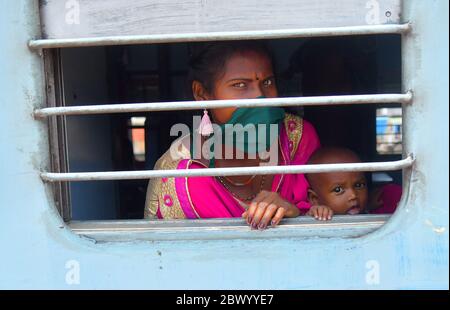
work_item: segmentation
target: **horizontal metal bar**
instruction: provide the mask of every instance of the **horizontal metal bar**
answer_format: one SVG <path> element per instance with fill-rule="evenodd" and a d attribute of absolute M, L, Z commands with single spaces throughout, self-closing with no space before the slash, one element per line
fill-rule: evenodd
<path fill-rule="evenodd" d="M 288 106 L 308 106 L 331 105 L 371 104 L 380 103 L 386 104 L 395 103 L 401 103 L 406 104 L 412 102 L 412 92 L 404 94 L 383 94 L 361 95 L 329 96 L 303 97 L 256 99 L 226 100 L 190 101 L 168 102 L 140 103 L 97 105 L 62 107 L 53 107 L 38 109 L 34 111 L 34 117 L 40 118 L 57 115 L 83 115 L 113 113 L 141 112 L 158 111 L 185 110 L 191 110 L 209 108 L 238 107 Z"/>
<path fill-rule="evenodd" d="M 362 163 L 329 164 L 311 165 L 270 166 L 243 167 L 221 168 L 188 169 L 180 170 L 152 170 L 130 171 L 96 172 L 62 173 L 51 173 L 47 172 L 41 173 L 41 178 L 45 181 L 53 182 L 58 181 L 90 181 L 113 180 L 126 180 L 145 179 L 167 177 L 184 177 L 207 176 L 225 176 L 248 175 L 285 174 L 325 173 L 327 172 L 350 171 L 384 171 L 399 170 L 405 168 L 411 167 L 414 161 L 413 156 L 410 155 L 406 158 L 398 161 L 384 162 Z"/>
<path fill-rule="evenodd" d="M 147 35 L 115 36 L 88 38 L 62 39 L 46 39 L 30 40 L 28 46 L 33 49 L 79 47 L 121 45 L 142 44 L 190 42 L 229 40 L 267 39 L 288 38 L 301 38 L 331 36 L 365 35 L 380 34 L 403 34 L 410 30 L 411 26 L 408 22 L 407 24 L 367 25 L 359 26 L 316 28 L 296 29 L 274 30 L 244 31 L 220 32 L 190 33 Z"/>

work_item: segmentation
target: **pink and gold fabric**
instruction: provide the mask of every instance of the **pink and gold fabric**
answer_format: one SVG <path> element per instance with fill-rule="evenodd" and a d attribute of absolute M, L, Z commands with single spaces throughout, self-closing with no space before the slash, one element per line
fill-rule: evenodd
<path fill-rule="evenodd" d="M 145 208 L 145 218 L 178 219 L 221 218 L 240 217 L 245 210 L 245 205 L 234 197 L 215 177 L 180 177 L 172 178 L 151 179 L 149 183 Z M 306 163 L 311 155 L 320 145 L 316 132 L 312 125 L 298 116 L 287 113 L 281 127 L 280 125 L 279 145 L 283 157 L 278 165 L 301 165 Z M 311 207 L 307 201 L 308 183 L 303 174 L 286 174 L 284 175 L 275 175 L 273 181 L 271 190 L 279 193 L 281 197 L 296 205 L 304 215 Z M 183 158 L 172 161 L 170 151 L 166 152 L 157 162 L 154 169 L 202 169 L 207 168 L 204 164 L 190 158 L 189 149 L 181 147 L 180 152 Z"/>

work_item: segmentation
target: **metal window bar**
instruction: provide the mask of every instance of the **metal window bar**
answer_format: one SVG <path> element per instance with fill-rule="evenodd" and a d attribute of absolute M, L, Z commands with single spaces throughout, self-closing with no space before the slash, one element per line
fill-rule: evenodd
<path fill-rule="evenodd" d="M 145 103 L 123 104 L 92 105 L 86 106 L 58 107 L 53 107 L 38 109 L 34 111 L 34 118 L 40 118 L 58 115 L 82 115 L 112 113 L 142 112 L 157 111 L 186 110 L 193 110 L 203 108 L 243 107 L 285 106 L 309 106 L 332 105 L 369 104 L 381 103 L 388 104 L 408 104 L 412 102 L 413 96 L 411 92 L 404 94 L 383 94 L 361 95 L 327 96 L 279 98 L 259 99 L 223 100 L 195 101 L 163 102 Z"/>
<path fill-rule="evenodd" d="M 309 165 L 271 166 L 242 167 L 224 168 L 215 168 L 176 170 L 154 170 L 132 171 L 94 172 L 56 173 L 51 173 L 47 172 L 41 173 L 41 177 L 44 181 L 51 182 L 62 181 L 60 182 L 75 181 L 91 181 L 114 180 L 128 180 L 145 179 L 167 177 L 184 177 L 207 176 L 225 176 L 248 175 L 281 174 L 292 174 L 321 173 L 338 172 L 343 171 L 347 172 L 352 171 L 387 171 L 398 170 L 411 167 L 414 163 L 414 159 L 412 153 L 404 159 L 398 161 L 384 162 L 360 163 L 331 164 Z"/>
<path fill-rule="evenodd" d="M 404 24 L 370 25 L 339 27 L 315 28 L 296 29 L 274 30 L 244 31 L 222 32 L 192 33 L 149 35 L 115 36 L 88 38 L 62 39 L 41 39 L 29 41 L 29 47 L 35 50 L 51 48 L 83 47 L 96 46 L 143 44 L 168 43 L 231 40 L 267 39 L 288 38 L 302 38 L 332 36 L 368 35 L 379 34 L 403 34 L 409 32 L 411 25 L 408 23 Z"/>

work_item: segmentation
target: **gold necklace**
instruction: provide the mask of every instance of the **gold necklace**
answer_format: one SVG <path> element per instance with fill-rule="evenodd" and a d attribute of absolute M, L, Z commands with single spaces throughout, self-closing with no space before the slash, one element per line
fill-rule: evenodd
<path fill-rule="evenodd" d="M 245 198 L 241 197 L 232 191 L 230 187 L 224 182 L 223 177 L 219 176 L 217 176 L 217 177 L 220 182 L 230 193 L 233 196 L 239 200 L 244 201 L 250 201 L 254 199 L 257 195 L 258 193 L 262 191 L 265 181 L 265 175 L 262 175 L 260 189 L 261 190 L 257 193 L 255 193 Z"/>
<path fill-rule="evenodd" d="M 233 185 L 233 186 L 240 187 L 245 186 L 251 183 L 256 176 L 257 175 L 252 175 L 249 179 L 242 183 L 234 182 L 230 180 L 231 179 L 225 176 L 223 176 L 224 179 L 228 181 L 227 182 Z"/>

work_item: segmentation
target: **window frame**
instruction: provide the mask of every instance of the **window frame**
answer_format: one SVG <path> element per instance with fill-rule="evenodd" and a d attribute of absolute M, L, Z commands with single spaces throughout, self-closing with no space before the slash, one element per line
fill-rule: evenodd
<path fill-rule="evenodd" d="M 390 219 L 391 215 L 378 215 L 336 216 L 331 222 L 321 222 L 309 217 L 300 217 L 292 219 L 284 219 L 282 224 L 275 229 L 269 229 L 263 232 L 259 231 L 253 231 L 240 219 L 162 220 L 121 220 L 99 221 L 71 221 L 70 189 L 69 182 L 54 182 L 46 184 L 52 187 L 56 206 L 66 225 L 75 234 L 101 242 L 124 242 L 140 240 L 159 240 L 174 241 L 178 240 L 245 239 L 296 238 L 311 238 L 315 237 L 328 238 L 356 238 L 364 236 L 380 228 Z M 43 51 L 47 107 L 65 106 L 64 99 L 63 73 L 59 48 L 47 50 L 44 44 Z M 65 125 L 65 116 L 48 117 L 51 166 L 51 171 L 64 173 L 69 171 L 68 160 L 67 139 Z M 412 167 L 403 169 L 403 193 L 399 208 L 407 202 Z M 401 104 L 404 125 L 404 106 Z M 402 154 L 407 154 L 405 147 Z"/>
<path fill-rule="evenodd" d="M 171 220 L 152 220 L 148 219 L 134 220 L 71 221 L 70 189 L 69 182 L 53 182 L 48 185 L 52 187 L 56 204 L 65 224 L 70 230 L 77 235 L 101 242 L 126 242 L 140 240 L 159 240 L 163 241 L 190 240 L 257 239 L 288 238 L 310 238 L 314 237 L 327 238 L 356 238 L 364 236 L 379 229 L 390 219 L 391 215 L 377 215 L 335 216 L 333 221 L 327 222 L 318 221 L 310 217 L 299 217 L 291 219 L 284 219 L 280 225 L 274 229 L 269 229 L 264 232 L 253 231 L 239 218 L 223 219 Z M 65 116 L 49 117 L 49 130 L 51 161 L 51 169 L 55 172 L 68 172 L 68 153 L 66 141 L 65 122 Z M 59 50 L 49 50 L 44 53 L 47 103 L 49 107 L 54 106 L 59 102 L 64 106 L 64 89 L 60 55 Z M 410 185 L 404 182 L 403 187 L 404 191 Z"/>
<path fill-rule="evenodd" d="M 65 106 L 64 85 L 63 71 L 61 58 L 60 49 L 42 50 L 43 55 L 45 86 L 45 92 L 47 107 Z M 63 173 L 70 171 L 69 170 L 66 123 L 66 117 L 63 116 L 55 118 L 47 118 L 48 128 L 50 163 L 51 171 Z M 56 182 L 51 185 L 56 207 L 64 222 L 71 221 L 72 213 L 70 186 L 68 182 Z"/>

